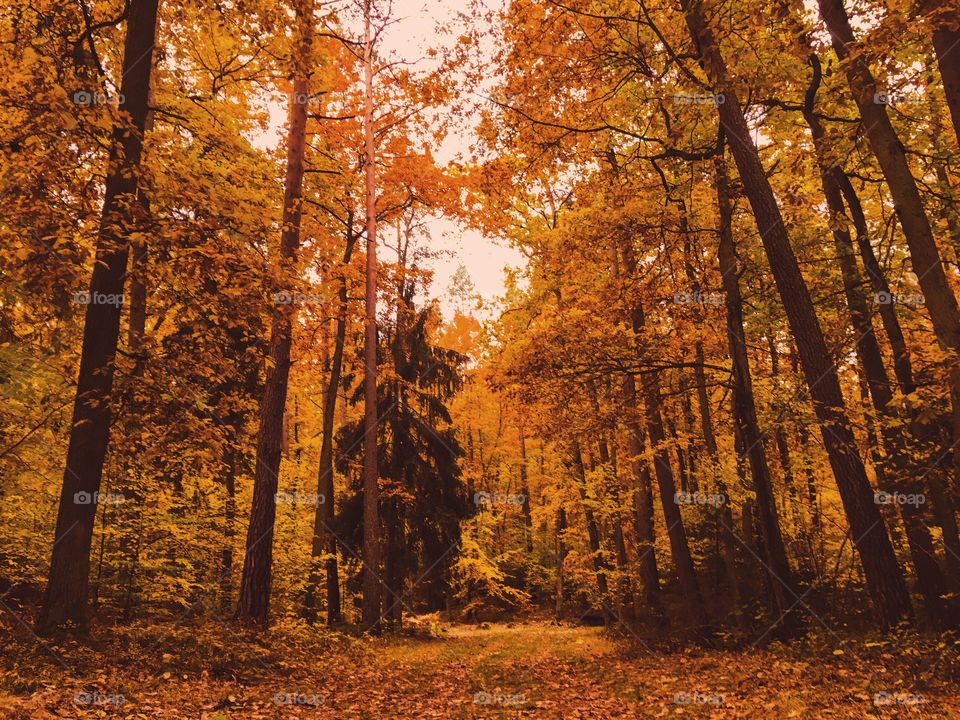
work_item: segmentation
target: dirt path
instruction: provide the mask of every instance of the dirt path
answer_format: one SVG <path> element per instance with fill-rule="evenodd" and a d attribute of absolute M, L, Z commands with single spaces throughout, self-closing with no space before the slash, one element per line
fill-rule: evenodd
<path fill-rule="evenodd" d="M 629 658 L 599 628 L 569 627 L 538 624 L 480 628 L 455 626 L 443 640 L 384 640 L 378 650 L 385 663 L 373 672 L 383 681 L 350 683 L 350 688 L 331 688 L 325 703 L 330 717 L 358 718 L 399 717 L 486 718 L 491 717 L 582 718 L 821 718 L 902 717 L 960 718 L 960 700 L 957 696 L 909 686 L 901 670 L 890 671 L 881 663 L 859 663 L 844 655 L 818 661 L 788 660 L 760 650 L 747 654 L 723 651 L 659 654 L 643 651 Z"/>
<path fill-rule="evenodd" d="M 301 717 L 322 719 L 437 718 L 450 719 L 527 717 L 548 719 L 593 718 L 869 718 L 873 717 L 960 718 L 960 700 L 954 687 L 930 682 L 891 648 L 877 650 L 875 661 L 856 660 L 854 651 L 807 660 L 757 650 L 746 653 L 710 650 L 656 654 L 620 646 L 599 629 L 541 624 L 492 625 L 488 627 L 449 626 L 435 638 L 392 637 L 357 641 L 311 660 L 307 671 L 283 672 L 284 663 L 249 665 L 247 673 L 231 679 L 213 679 L 209 672 L 126 675 L 118 668 L 106 670 L 96 685 L 123 689 L 125 702 L 114 705 L 97 695 L 85 708 L 70 700 L 76 691 L 91 693 L 91 678 L 78 679 L 76 687 L 50 687 L 7 706 L 13 718 L 83 717 L 236 719 Z"/>

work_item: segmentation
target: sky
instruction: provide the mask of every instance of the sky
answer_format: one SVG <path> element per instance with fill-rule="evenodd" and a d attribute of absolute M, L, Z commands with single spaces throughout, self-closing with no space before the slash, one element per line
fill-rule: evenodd
<path fill-rule="evenodd" d="M 450 255 L 432 261 L 435 277 L 431 295 L 442 296 L 448 287 L 450 278 L 461 264 L 466 268 L 478 292 L 488 302 L 504 292 L 504 267 L 522 265 L 525 259 L 517 250 L 475 231 L 460 228 L 457 223 L 448 218 L 436 218 L 431 221 L 429 246 L 433 249 L 447 251 Z M 393 14 L 399 21 L 388 28 L 382 39 L 382 49 L 385 54 L 393 54 L 407 60 L 425 58 L 427 49 L 431 47 L 441 48 L 447 43 L 456 39 L 456 33 L 448 37 L 436 31 L 437 26 L 456 20 L 459 13 L 468 13 L 470 0 L 393 0 Z M 442 162 L 448 161 L 472 140 L 469 136 L 453 134 L 438 151 L 437 158 Z M 502 0 L 487 0 L 488 5 L 500 6 Z M 450 311 L 450 303 L 444 303 L 441 297 L 445 313 Z"/>
<path fill-rule="evenodd" d="M 485 307 L 490 307 L 495 298 L 504 292 L 504 268 L 524 265 L 523 255 L 506 244 L 475 231 L 463 228 L 452 218 L 436 217 L 427 221 L 427 237 L 423 237 L 423 244 L 432 250 L 439 251 L 439 256 L 425 263 L 434 271 L 434 281 L 428 295 L 439 299 L 444 315 L 452 316 L 453 306 L 445 296 L 452 276 L 461 265 L 466 268 L 478 294 L 482 296 Z M 440 50 L 457 39 L 456 32 L 449 36 L 437 31 L 438 26 L 455 21 L 460 13 L 468 13 L 470 0 L 392 0 L 392 15 L 395 19 L 381 38 L 379 51 L 385 56 L 395 56 L 408 61 L 421 60 L 420 68 L 429 69 L 427 50 L 432 47 Z M 471 142 L 470 131 L 458 134 L 452 133 L 434 155 L 441 162 L 448 162 Z M 286 120 L 286 109 L 278 106 L 271 111 L 272 118 L 267 143 L 274 147 L 281 141 Z M 488 6 L 499 6 L 505 0 L 485 0 Z"/>

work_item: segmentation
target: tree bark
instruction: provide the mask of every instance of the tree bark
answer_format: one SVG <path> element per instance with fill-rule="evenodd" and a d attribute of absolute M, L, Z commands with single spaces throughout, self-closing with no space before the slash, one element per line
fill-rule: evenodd
<path fill-rule="evenodd" d="M 337 398 L 341 380 L 348 314 L 348 291 L 346 275 L 356 241 L 356 236 L 353 231 L 353 214 L 349 213 L 347 221 L 347 232 L 338 293 L 339 305 L 335 331 L 334 348 L 323 409 L 321 449 L 318 470 L 318 494 L 324 500 L 316 506 L 311 554 L 311 573 L 306 591 L 305 606 L 307 619 L 312 622 L 316 619 L 315 600 L 319 579 L 318 557 L 328 554 L 325 564 L 327 607 L 327 625 L 335 625 L 341 618 L 340 595 L 337 554 L 338 550 L 336 537 L 332 529 L 335 515 L 335 498 L 333 448 L 334 426 Z"/>
<path fill-rule="evenodd" d="M 272 321 L 269 350 L 269 362 L 260 410 L 252 505 L 248 527 L 236 618 L 240 621 L 263 625 L 268 621 L 272 573 L 273 539 L 285 409 L 296 308 L 294 302 L 277 305 Z M 301 0 L 296 5 L 297 44 L 294 71 L 293 95 L 290 102 L 284 198 L 279 263 L 284 278 L 292 278 L 298 253 L 302 220 L 302 185 L 304 169 L 313 30 L 313 0 Z"/>
<path fill-rule="evenodd" d="M 593 511 L 587 503 L 586 471 L 579 442 L 574 440 L 572 447 L 572 456 L 578 490 L 581 498 L 588 534 L 588 541 L 591 552 L 594 569 L 597 575 L 597 583 L 601 606 L 601 611 L 606 625 L 609 621 L 611 614 L 610 599 L 608 582 L 609 564 L 604 556 L 600 540 L 600 532 Z"/>
<path fill-rule="evenodd" d="M 711 83 L 723 99 L 719 106 L 720 121 L 726 134 L 760 233 L 762 242 L 797 346 L 810 394 L 856 547 L 860 555 L 879 623 L 885 629 L 913 616 L 910 599 L 885 526 L 873 496 L 846 411 L 838 376 L 832 363 L 813 304 L 789 240 L 784 222 L 733 85 L 729 80 L 726 66 L 704 17 L 701 0 L 683 0 L 687 23 Z"/>
<path fill-rule="evenodd" d="M 943 2 L 937 12 L 937 16 L 931 19 L 933 26 L 933 43 L 944 88 L 944 92 L 957 139 L 960 143 L 960 14 L 955 3 Z"/>
<path fill-rule="evenodd" d="M 909 249 L 914 272 L 917 276 L 937 337 L 945 347 L 960 352 L 960 309 L 947 277 L 917 185 L 909 167 L 905 150 L 889 118 L 885 105 L 877 100 L 878 87 L 861 48 L 857 44 L 842 0 L 818 0 L 822 16 L 830 32 L 834 50 L 845 65 L 847 78 L 854 100 L 859 108 L 865 133 L 872 151 L 878 161 L 891 194 Z"/>
<path fill-rule="evenodd" d="M 660 597 L 660 579 L 655 550 L 655 535 L 653 511 L 652 483 L 648 464 L 645 457 L 644 437 L 642 427 L 638 418 L 639 410 L 635 382 L 632 375 L 625 375 L 623 379 L 624 402 L 627 415 L 626 425 L 628 430 L 627 445 L 635 485 L 633 495 L 635 529 L 639 570 L 644 602 L 655 615 L 663 617 L 663 609 Z"/>
<path fill-rule="evenodd" d="M 758 425 L 743 319 L 743 306 L 732 226 L 733 212 L 727 169 L 723 154 L 714 159 L 719 222 L 718 259 L 725 297 L 728 345 L 732 363 L 734 418 L 750 467 L 751 478 L 760 518 L 760 538 L 766 563 L 767 585 L 771 607 L 785 633 L 793 632 L 796 620 L 790 609 L 795 605 L 796 590 L 791 569 L 782 537 L 762 435 Z"/>
<path fill-rule="evenodd" d="M 157 21 L 158 0 L 131 0 L 123 55 L 120 111 L 130 118 L 130 125 L 125 120 L 114 129 L 94 265 L 86 311 L 76 395 L 45 598 L 38 621 L 38 631 L 47 634 L 71 621 L 84 631 L 89 625 L 88 592 L 91 541 L 97 506 L 95 499 L 100 487 L 109 440 L 115 356 L 119 339 L 121 307 L 129 253 L 130 234 L 134 229 L 134 207 L 140 180 L 140 166 Z"/>
<path fill-rule="evenodd" d="M 377 350 L 377 244 L 375 131 L 373 125 L 373 43 L 371 32 L 371 0 L 364 0 L 364 117 L 365 157 L 366 267 L 364 342 L 364 424 L 363 447 L 363 546 L 362 619 L 366 631 L 376 634 L 380 632 L 381 582 L 380 578 L 381 550 L 379 509 L 378 466 Z"/>
<path fill-rule="evenodd" d="M 840 188 L 836 178 L 837 169 L 826 162 L 825 131 L 815 112 L 814 101 L 820 82 L 820 63 L 813 53 L 809 60 L 815 72 L 804 105 L 803 115 L 811 131 L 820 172 L 821 184 L 831 218 L 830 224 L 851 322 L 855 335 L 855 348 L 873 406 L 879 415 L 889 421 L 881 423 L 881 432 L 887 452 L 887 462 L 879 452 L 879 464 L 892 490 L 906 494 L 916 493 L 919 489 L 907 464 L 908 443 L 902 429 L 895 427 L 896 418 L 889 408 L 893 395 L 880 347 L 871 322 L 869 310 L 862 289 L 864 283 L 857 266 Z M 944 629 L 950 625 L 948 610 L 942 598 L 946 591 L 945 581 L 934 553 L 932 538 L 923 520 L 923 514 L 916 504 L 900 504 L 900 509 L 918 582 L 927 613 L 937 628 Z"/>

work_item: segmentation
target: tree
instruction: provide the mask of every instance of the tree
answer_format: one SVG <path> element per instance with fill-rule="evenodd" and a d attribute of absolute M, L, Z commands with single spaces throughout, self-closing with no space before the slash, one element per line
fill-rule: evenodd
<path fill-rule="evenodd" d="M 281 290 L 274 299 L 287 300 L 276 305 L 270 332 L 269 363 L 261 406 L 254 475 L 254 489 L 239 598 L 236 616 L 239 620 L 262 624 L 268 621 L 273 559 L 273 541 L 284 413 L 291 362 L 290 358 L 296 307 L 290 295 Z M 293 62 L 293 94 L 290 99 L 287 144 L 287 163 L 284 187 L 283 220 L 279 252 L 279 264 L 285 277 L 290 277 L 296 266 L 303 214 L 302 189 L 307 132 L 307 100 L 310 96 L 310 78 L 313 67 L 314 6 L 311 0 L 299 0 L 295 6 L 296 40 Z"/>
<path fill-rule="evenodd" d="M 110 434 L 110 405 L 131 234 L 137 231 L 136 200 L 140 175 L 140 161 L 147 113 L 153 50 L 156 35 L 158 0 L 133 0 L 130 6 L 123 56 L 120 108 L 126 115 L 114 129 L 95 262 L 88 295 L 80 364 L 65 469 L 44 604 L 37 628 L 46 633 L 71 622 L 85 629 L 89 623 L 87 600 L 93 524 Z"/>

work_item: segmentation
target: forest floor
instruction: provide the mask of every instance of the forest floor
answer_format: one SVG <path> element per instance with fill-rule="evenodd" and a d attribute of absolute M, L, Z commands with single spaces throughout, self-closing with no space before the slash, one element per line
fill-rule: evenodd
<path fill-rule="evenodd" d="M 0 717 L 36 720 L 51 718 L 196 718 L 200 720 L 230 720 L 234 718 L 550 718 L 848 718 L 889 717 L 960 718 L 960 687 L 945 678 L 953 673 L 937 659 L 955 655 L 952 649 L 923 653 L 875 643 L 813 653 L 809 648 L 774 646 L 766 649 L 650 651 L 638 640 L 618 638 L 600 628 L 534 622 L 484 625 L 433 625 L 431 635 L 352 638 L 330 633 L 323 649 L 301 647 L 291 636 L 274 637 L 269 645 L 255 646 L 247 636 L 242 643 L 255 648 L 248 657 L 230 657 L 225 645 L 217 657 L 196 655 L 204 634 L 193 628 L 160 653 L 147 638 L 127 639 L 111 650 L 77 645 L 34 647 L 46 669 L 4 671 L 0 692 Z M 25 637 L 22 644 L 2 647 L 5 652 L 27 650 Z M 53 652 L 72 666 L 53 662 Z M 142 658 L 142 664 L 129 664 L 132 657 Z"/>

